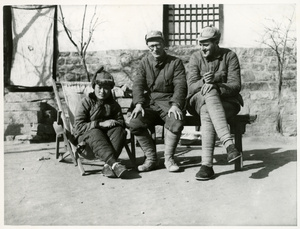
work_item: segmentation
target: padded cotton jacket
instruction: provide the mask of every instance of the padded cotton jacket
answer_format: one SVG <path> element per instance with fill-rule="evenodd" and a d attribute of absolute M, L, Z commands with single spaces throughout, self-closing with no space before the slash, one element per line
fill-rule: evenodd
<path fill-rule="evenodd" d="M 89 96 L 82 99 L 80 104 L 76 108 L 74 128 L 75 127 L 74 135 L 76 139 L 81 135 L 86 132 L 94 128 L 99 128 L 98 123 L 106 120 L 113 119 L 119 122 L 125 128 L 125 123 L 121 108 L 119 104 L 111 97 L 105 100 L 98 100 L 93 91 Z"/>
<path fill-rule="evenodd" d="M 200 50 L 192 54 L 190 58 L 189 65 L 189 73 L 187 77 L 188 91 L 188 105 L 193 108 L 193 96 L 198 92 L 199 92 L 204 83 L 203 75 L 207 72 L 212 71 L 214 72 L 214 83 L 217 87 L 220 94 L 222 100 L 238 104 L 243 106 L 243 101 L 241 96 L 239 93 L 241 89 L 241 84 L 240 65 L 237 56 L 234 52 L 229 49 L 223 48 L 219 48 L 219 51 L 215 57 L 210 61 L 203 57 Z M 200 106 L 204 104 L 204 99 L 200 105 Z"/>
<path fill-rule="evenodd" d="M 157 62 L 150 52 L 149 54 L 142 59 L 139 66 L 138 73 L 134 81 L 133 88 L 133 104 L 135 105 L 139 103 L 143 105 L 143 107 L 147 107 L 151 105 L 158 106 L 164 111 L 167 112 L 172 104 L 173 103 L 177 104 L 179 108 L 183 109 L 185 106 L 187 91 L 186 77 L 184 65 L 180 59 L 165 53 L 162 62 Z"/>

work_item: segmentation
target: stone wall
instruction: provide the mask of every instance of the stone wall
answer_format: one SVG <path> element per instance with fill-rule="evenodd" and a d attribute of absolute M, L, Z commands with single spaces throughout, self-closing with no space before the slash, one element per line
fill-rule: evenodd
<path fill-rule="evenodd" d="M 17 140 L 35 142 L 46 142 L 55 140 L 55 132 L 52 126 L 53 122 L 55 121 L 57 116 L 56 107 L 53 94 L 52 92 L 10 92 L 6 91 L 4 98 L 4 136 L 7 141 Z"/>
<path fill-rule="evenodd" d="M 241 67 L 242 87 L 241 93 L 245 101 L 245 105 L 240 112 L 247 112 L 258 115 L 256 122 L 251 125 L 248 125 L 246 134 L 251 135 L 272 135 L 277 133 L 276 128 L 276 117 L 281 107 L 283 132 L 288 136 L 297 134 L 296 121 L 297 120 L 296 107 L 297 99 L 296 94 L 297 86 L 296 88 L 297 65 L 296 54 L 290 53 L 287 62 L 287 67 L 284 72 L 283 76 L 282 95 L 282 99 L 280 104 L 278 104 L 278 69 L 276 56 L 270 49 L 254 48 L 232 48 L 237 54 L 239 58 Z M 87 56 L 87 62 L 89 71 L 92 75 L 101 65 L 105 66 L 105 69 L 111 72 L 115 78 L 116 85 L 120 86 L 127 84 L 130 89 L 132 86 L 132 81 L 136 75 L 136 71 L 139 61 L 147 52 L 146 50 L 119 50 L 117 51 L 108 51 L 90 52 Z M 86 80 L 83 69 L 80 64 L 78 56 L 74 53 L 61 53 L 58 62 L 58 79 L 67 81 Z M 188 72 L 188 62 L 191 54 L 197 50 L 196 47 L 173 47 L 168 50 L 169 53 L 182 59 Z"/>
<path fill-rule="evenodd" d="M 283 76 L 282 95 L 282 99 L 280 104 L 278 104 L 278 69 L 275 54 L 269 49 L 255 49 L 238 48 L 233 49 L 237 54 L 241 63 L 242 84 L 242 89 L 241 93 L 245 101 L 245 105 L 241 112 L 248 112 L 259 115 L 256 122 L 247 126 L 246 135 L 272 135 L 277 134 L 276 127 L 276 119 L 280 107 L 282 115 L 282 122 L 284 134 L 289 136 L 297 134 L 296 122 L 297 118 L 296 110 L 297 98 L 296 67 L 297 63 L 296 54 L 288 56 L 288 64 Z M 29 139 L 45 140 L 54 138 L 54 132 L 52 126 L 53 121 L 57 119 L 55 110 L 57 107 L 52 92 L 5 92 L 4 99 L 4 136 L 6 140 L 17 139 Z M 119 50 L 115 51 L 87 52 L 87 61 L 88 69 L 91 75 L 101 66 L 105 66 L 105 69 L 112 73 L 118 86 L 127 85 L 130 89 L 132 86 L 132 82 L 136 75 L 138 64 L 141 59 L 148 52 L 145 50 Z M 63 81 L 87 81 L 84 70 L 76 53 L 64 52 L 59 54 L 57 70 L 57 79 Z M 188 63 L 190 55 L 197 50 L 195 47 L 172 47 L 167 52 L 182 59 L 188 72 Z"/>

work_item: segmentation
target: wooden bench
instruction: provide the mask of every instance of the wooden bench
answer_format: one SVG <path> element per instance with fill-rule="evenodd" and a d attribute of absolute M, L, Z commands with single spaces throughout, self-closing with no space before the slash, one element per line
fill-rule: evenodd
<path fill-rule="evenodd" d="M 252 123 L 256 120 L 257 116 L 258 115 L 243 114 L 239 114 L 228 120 L 228 123 L 230 127 L 230 131 L 233 136 L 234 134 L 234 141 L 237 149 L 241 152 L 242 156 L 240 159 L 235 161 L 235 170 L 238 171 L 242 169 L 243 165 L 243 153 L 242 140 L 242 136 L 246 131 L 246 125 Z M 199 132 L 201 126 L 200 119 L 201 118 L 190 115 L 187 115 L 185 119 L 185 126 L 194 126 Z M 118 98 L 118 101 L 121 106 L 123 110 L 123 115 L 128 116 L 127 112 L 130 107 L 132 99 L 133 98 Z M 135 139 L 133 134 L 130 134 L 131 148 L 132 155 L 135 159 L 136 154 L 135 145 L 136 147 Z M 151 127 L 150 130 L 151 134 L 154 139 L 156 139 L 155 127 Z M 164 138 L 164 133 L 162 130 L 162 138 Z M 128 126 L 128 122 L 127 120 L 127 124 Z"/>

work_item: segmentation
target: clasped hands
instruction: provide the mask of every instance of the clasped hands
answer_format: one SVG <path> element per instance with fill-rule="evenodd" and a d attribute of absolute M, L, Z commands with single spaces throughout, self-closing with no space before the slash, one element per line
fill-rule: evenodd
<path fill-rule="evenodd" d="M 214 73 L 212 72 L 208 72 L 203 75 L 204 82 L 205 82 L 201 88 L 200 92 L 202 96 L 203 95 L 204 95 L 210 91 L 211 91 L 212 88 L 215 88 L 215 85 L 213 84 L 214 78 Z"/>

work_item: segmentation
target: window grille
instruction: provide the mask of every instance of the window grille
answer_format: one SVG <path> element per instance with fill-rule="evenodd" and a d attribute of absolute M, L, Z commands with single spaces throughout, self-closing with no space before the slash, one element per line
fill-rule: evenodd
<path fill-rule="evenodd" d="M 221 33 L 223 29 L 223 4 L 191 4 L 187 5 L 183 4 L 177 5 L 164 5 L 164 26 L 163 30 L 167 45 L 193 45 L 197 44 L 196 39 L 201 28 L 206 27 L 204 26 L 212 25 L 220 29 Z"/>

